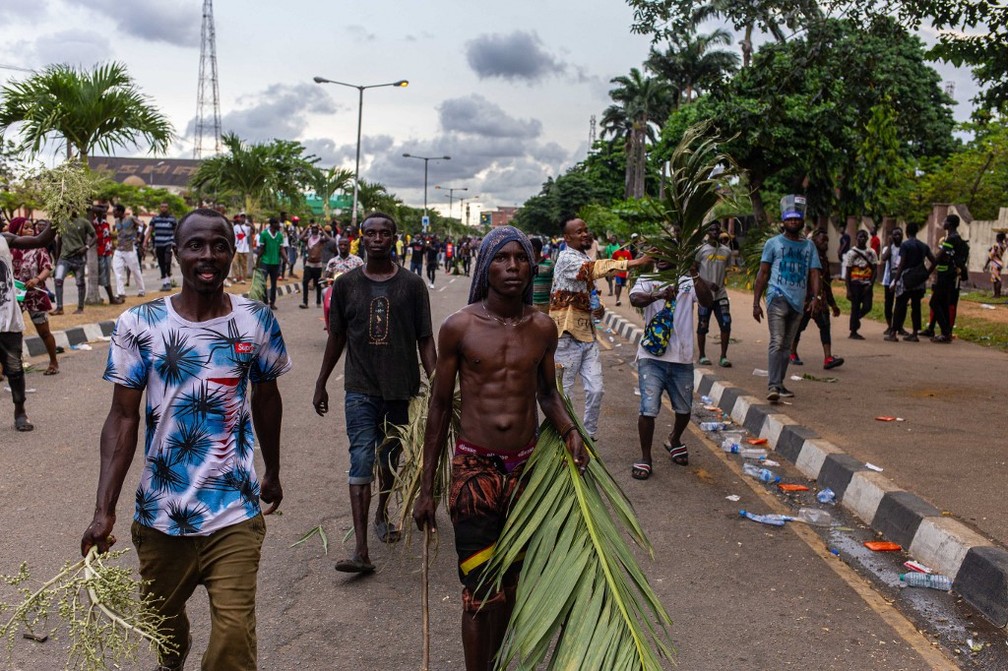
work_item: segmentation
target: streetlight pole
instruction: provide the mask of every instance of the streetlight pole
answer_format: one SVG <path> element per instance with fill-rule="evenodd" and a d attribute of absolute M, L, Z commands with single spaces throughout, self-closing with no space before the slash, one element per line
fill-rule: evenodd
<path fill-rule="evenodd" d="M 366 85 L 357 85 L 315 76 L 312 81 L 319 84 L 327 83 L 345 86 L 358 89 L 359 95 L 357 134 L 353 200 L 351 220 L 351 228 L 356 229 L 358 204 L 359 184 L 359 171 L 361 140 L 363 94 L 365 89 L 390 86 L 406 88 L 409 81 L 404 79 L 389 83 Z"/>
<path fill-rule="evenodd" d="M 424 160 L 424 217 L 428 216 L 427 197 L 428 173 L 428 165 L 430 160 L 449 160 L 452 158 L 446 155 L 442 156 L 434 156 L 432 157 L 413 155 L 409 153 L 403 153 L 403 157 Z"/>
<path fill-rule="evenodd" d="M 454 191 L 468 191 L 468 187 L 445 187 L 437 185 L 433 188 L 440 190 L 449 190 L 448 198 L 449 196 L 449 218 L 451 218 L 453 198 Z"/>

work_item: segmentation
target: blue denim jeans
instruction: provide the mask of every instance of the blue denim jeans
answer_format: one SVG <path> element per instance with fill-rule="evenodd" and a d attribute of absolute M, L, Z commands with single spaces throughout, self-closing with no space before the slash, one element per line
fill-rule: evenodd
<path fill-rule="evenodd" d="M 379 396 L 373 396 L 347 390 L 345 394 L 345 413 L 351 465 L 349 473 L 349 485 L 365 485 L 374 481 L 374 468 L 376 456 L 380 458 L 380 466 L 394 470 L 398 463 L 401 445 L 397 440 L 386 440 L 386 425 L 406 425 L 409 420 L 409 400 L 385 400 Z"/>
<path fill-rule="evenodd" d="M 661 405 L 661 395 L 663 391 L 667 394 L 676 414 L 691 414 L 693 381 L 694 379 L 693 364 L 676 363 L 646 358 L 640 358 L 637 363 L 639 378 L 639 389 L 641 394 L 640 415 L 647 417 L 658 417 Z"/>
<path fill-rule="evenodd" d="M 777 296 L 767 304 L 767 321 L 769 329 L 768 366 L 768 387 L 781 387 L 788 368 L 791 346 L 798 332 L 802 317 L 802 312 L 796 310 L 782 297 Z"/>
<path fill-rule="evenodd" d="M 595 437 L 598 432 L 598 422 L 603 394 L 603 377 L 599 349 L 596 342 L 583 342 L 576 339 L 568 333 L 564 333 L 559 339 L 555 356 L 555 365 L 562 369 L 562 380 L 564 391 L 570 397 L 576 378 L 580 375 L 585 393 L 585 406 L 583 423 L 590 436 Z"/>

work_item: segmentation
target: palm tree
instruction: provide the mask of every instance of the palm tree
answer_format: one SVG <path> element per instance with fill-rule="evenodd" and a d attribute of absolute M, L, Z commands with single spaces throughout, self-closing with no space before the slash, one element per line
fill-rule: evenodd
<path fill-rule="evenodd" d="M 632 68 L 629 75 L 614 78 L 610 81 L 618 86 L 608 92 L 615 104 L 604 110 L 602 121 L 602 136 L 612 135 L 625 141 L 626 153 L 625 197 L 641 198 L 645 191 L 645 177 L 647 156 L 646 149 L 648 141 L 654 142 L 656 138 L 656 124 L 664 122 L 670 110 L 672 90 L 666 82 L 656 78 L 645 77 L 638 68 Z"/>
<path fill-rule="evenodd" d="M 675 99 L 675 107 L 678 108 L 680 99 L 684 96 L 687 104 L 693 101 L 694 93 L 698 94 L 709 90 L 726 76 L 736 73 L 739 66 L 739 56 L 731 51 L 713 48 L 721 45 L 726 46 L 731 44 L 732 36 L 727 30 L 717 29 L 712 33 L 704 35 L 686 35 L 674 38 L 664 53 L 652 48 L 645 66 L 657 75 L 665 79 L 678 94 Z"/>
<path fill-rule="evenodd" d="M 139 146 L 141 140 L 149 145 L 152 153 L 164 153 L 173 138 L 172 124 L 146 97 L 128 74 L 125 65 L 114 62 L 97 66 L 91 71 L 78 70 L 66 64 L 53 65 L 21 82 L 16 82 L 3 88 L 0 104 L 0 131 L 5 131 L 19 122 L 24 147 L 34 154 L 39 153 L 46 142 L 58 135 L 64 140 L 67 159 L 78 157 L 84 163 L 95 148 L 107 153 L 118 147 Z"/>
<path fill-rule="evenodd" d="M 311 184 L 312 160 L 304 155 L 304 146 L 294 141 L 274 140 L 269 143 L 257 143 L 247 144 L 235 134 L 230 132 L 222 135 L 222 143 L 226 149 L 226 153 L 204 160 L 191 180 L 193 187 L 213 195 L 216 200 L 238 196 L 246 212 L 259 214 L 262 208 L 275 206 L 280 200 L 296 204 L 303 198 L 302 189 Z"/>
<path fill-rule="evenodd" d="M 326 171 L 314 166 L 309 173 L 310 186 L 318 197 L 322 199 L 323 203 L 324 219 L 328 222 L 331 213 L 330 200 L 333 195 L 339 192 L 344 192 L 349 189 L 353 182 L 354 172 L 334 166 Z"/>

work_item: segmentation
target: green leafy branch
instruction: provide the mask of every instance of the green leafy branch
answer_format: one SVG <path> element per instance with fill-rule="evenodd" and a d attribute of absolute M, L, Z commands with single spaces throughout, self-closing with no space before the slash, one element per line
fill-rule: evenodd
<path fill-rule="evenodd" d="M 0 638 L 5 639 L 8 655 L 13 654 L 16 632 L 26 629 L 30 638 L 41 642 L 59 629 L 58 625 L 49 628 L 49 618 L 54 615 L 62 620 L 69 642 L 66 667 L 87 671 L 98 671 L 136 661 L 141 642 L 146 642 L 150 650 L 159 656 L 175 650 L 161 630 L 165 618 L 157 612 L 153 597 L 142 593 L 145 582 L 134 578 L 132 570 L 106 562 L 120 558 L 127 550 L 111 552 L 101 556 L 94 546 L 85 557 L 76 563 L 67 563 L 58 574 L 34 590 L 27 583 L 32 579 L 27 564 L 22 562 L 17 575 L 0 577 L 6 584 L 17 588 L 23 600 L 15 606 L 0 601 L 0 612 L 12 614 L 0 630 Z"/>

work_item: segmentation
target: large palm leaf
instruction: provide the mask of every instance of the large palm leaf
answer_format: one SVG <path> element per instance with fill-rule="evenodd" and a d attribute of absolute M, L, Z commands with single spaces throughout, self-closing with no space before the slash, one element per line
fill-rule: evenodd
<path fill-rule="evenodd" d="M 636 518 L 632 505 L 611 477 L 588 438 L 585 444 L 593 457 L 582 477 L 553 425 L 544 423 L 537 445 L 525 468 L 526 488 L 514 503 L 489 564 L 486 579 L 500 587 L 505 571 L 524 554 L 516 603 L 498 659 L 497 669 L 517 661 L 520 669 L 533 669 L 543 662 L 553 645 L 547 669 L 626 670 L 661 669 L 661 658 L 671 658 L 673 650 L 669 637 L 670 617 L 652 590 L 624 535 L 653 555 L 652 548 Z M 577 418 L 565 398 L 571 417 Z M 588 436 L 579 421 L 578 430 Z"/>
<path fill-rule="evenodd" d="M 729 180 L 738 174 L 736 165 L 732 158 L 720 150 L 718 139 L 706 122 L 687 129 L 670 157 L 670 176 L 666 184 L 663 198 L 644 202 L 642 206 L 658 223 L 663 231 L 660 235 L 648 237 L 647 242 L 652 248 L 651 256 L 668 264 L 668 268 L 656 276 L 672 283 L 688 272 L 694 261 L 697 250 L 703 242 L 711 212 L 720 200 Z"/>
<path fill-rule="evenodd" d="M 53 65 L 25 80 L 4 87 L 0 104 L 0 130 L 19 124 L 25 148 L 36 155 L 47 140 L 58 135 L 65 140 L 68 159 L 76 153 L 83 161 L 95 149 L 108 153 L 118 147 L 137 145 L 139 139 L 149 144 L 152 152 L 164 152 L 173 138 L 172 124 L 148 99 L 137 86 L 122 63 L 110 63 L 97 66 L 92 71 L 82 71 L 65 64 Z"/>

